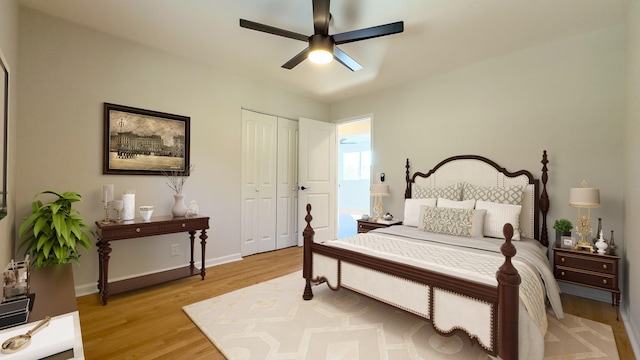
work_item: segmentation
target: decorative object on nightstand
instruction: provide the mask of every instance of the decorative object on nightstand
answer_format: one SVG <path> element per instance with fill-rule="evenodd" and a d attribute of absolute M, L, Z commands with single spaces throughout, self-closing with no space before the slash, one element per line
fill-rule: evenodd
<path fill-rule="evenodd" d="M 594 237 L 593 236 L 592 242 L 594 246 L 594 248 L 596 244 L 599 239 L 600 234 L 602 231 L 602 218 L 599 217 L 598 220 L 598 225 L 597 230 Z"/>
<path fill-rule="evenodd" d="M 617 255 L 617 245 L 615 244 L 614 237 L 614 232 L 615 231 L 611 230 L 611 234 L 609 246 L 609 254 L 615 256 Z"/>
<path fill-rule="evenodd" d="M 556 246 L 560 246 L 563 245 L 562 238 L 567 237 L 571 237 L 571 232 L 573 228 L 573 224 L 567 219 L 557 219 L 554 223 L 553 227 L 556 231 Z"/>
<path fill-rule="evenodd" d="M 617 317 L 618 318 L 621 291 L 618 286 L 618 268 L 620 256 L 594 254 L 570 249 L 565 249 L 554 247 L 554 272 L 555 278 L 559 281 L 601 290 L 611 292 L 612 296 L 612 305 L 616 305 Z"/>
<path fill-rule="evenodd" d="M 381 214 L 383 211 L 383 206 L 382 197 L 389 196 L 389 186 L 386 184 L 371 184 L 371 196 L 375 197 L 374 204 L 374 211 L 376 215 L 373 220 L 376 221 L 382 218 Z"/>
<path fill-rule="evenodd" d="M 576 230 L 580 236 L 580 239 L 576 245 L 576 249 L 583 249 L 592 252 L 594 251 L 593 247 L 588 240 L 588 238 L 593 232 L 591 224 L 591 216 L 590 212 L 591 208 L 596 208 L 600 207 L 600 202 L 599 189 L 587 187 L 587 183 L 583 180 L 580 188 L 571 188 L 570 193 L 569 205 L 578 208 L 578 213 Z"/>
<path fill-rule="evenodd" d="M 605 241 L 603 237 L 602 231 L 601 229 L 600 234 L 598 240 L 596 243 L 596 247 L 598 248 L 597 252 L 602 255 L 606 253 L 606 249 L 608 248 L 608 244 Z"/>

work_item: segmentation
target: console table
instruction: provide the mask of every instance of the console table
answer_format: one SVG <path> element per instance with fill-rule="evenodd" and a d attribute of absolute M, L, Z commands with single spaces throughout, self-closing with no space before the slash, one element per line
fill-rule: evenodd
<path fill-rule="evenodd" d="M 205 279 L 205 253 L 207 236 L 206 231 L 209 227 L 209 217 L 182 217 L 161 216 L 152 218 L 149 222 L 138 219 L 129 221 L 113 222 L 106 224 L 96 221 L 98 239 L 97 243 L 99 258 L 99 274 L 98 285 L 103 305 L 107 304 L 109 296 L 120 293 L 173 280 L 200 274 L 201 278 Z M 160 272 L 123 280 L 109 283 L 108 276 L 110 255 L 112 250 L 109 242 L 119 240 L 129 240 L 142 237 L 162 235 L 183 232 L 189 233 L 191 253 L 190 265 L 184 267 Z M 201 245 L 202 260 L 200 269 L 196 268 L 194 262 L 194 242 L 197 231 L 201 232 L 199 237 Z"/>

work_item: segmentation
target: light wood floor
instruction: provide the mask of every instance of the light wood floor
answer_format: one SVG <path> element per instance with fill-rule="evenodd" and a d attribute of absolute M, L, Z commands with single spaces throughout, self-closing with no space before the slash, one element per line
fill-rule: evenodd
<path fill-rule="evenodd" d="M 247 257 L 241 261 L 208 268 L 205 281 L 193 277 L 114 296 L 109 301 L 108 305 L 102 306 L 97 293 L 77 298 L 85 355 L 88 360 L 101 359 L 225 359 L 182 311 L 183 306 L 291 273 L 302 268 L 302 249 L 296 247 Z M 613 327 L 621 359 L 635 359 L 622 321 L 616 321 L 615 309 L 609 304 L 563 294 L 562 300 L 565 312 L 608 324 Z"/>

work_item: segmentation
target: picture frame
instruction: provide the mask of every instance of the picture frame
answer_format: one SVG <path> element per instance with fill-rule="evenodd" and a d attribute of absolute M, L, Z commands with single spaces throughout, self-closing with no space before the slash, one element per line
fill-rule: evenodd
<path fill-rule="evenodd" d="M 561 248 L 570 249 L 574 249 L 576 244 L 576 239 L 570 236 L 562 236 L 561 239 Z"/>
<path fill-rule="evenodd" d="M 8 158 L 8 142 L 10 95 L 10 70 L 6 59 L 0 48 L 0 160 L 2 163 L 0 166 L 0 219 L 7 217 L 7 184 L 8 180 L 7 176 Z"/>
<path fill-rule="evenodd" d="M 104 109 L 103 174 L 136 175 L 163 175 L 170 174 L 180 176 L 188 176 L 190 167 L 190 117 L 148 110 L 104 102 Z"/>

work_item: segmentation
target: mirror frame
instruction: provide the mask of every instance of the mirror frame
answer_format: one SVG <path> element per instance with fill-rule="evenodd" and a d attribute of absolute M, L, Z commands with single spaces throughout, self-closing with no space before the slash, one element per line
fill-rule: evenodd
<path fill-rule="evenodd" d="M 7 213 L 7 171 L 8 133 L 9 111 L 9 69 L 6 60 L 0 48 L 0 68 L 2 71 L 4 79 L 4 84 L 2 84 L 4 90 L 0 105 L 1 117 L 0 119 L 3 133 L 0 137 L 2 144 L 0 144 L 0 148 L 2 152 L 2 169 L 0 189 L 0 219 L 6 217 Z"/>

